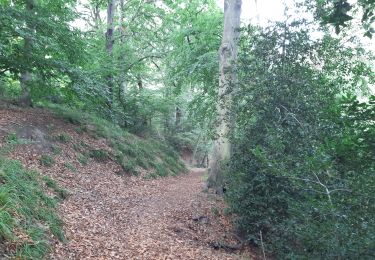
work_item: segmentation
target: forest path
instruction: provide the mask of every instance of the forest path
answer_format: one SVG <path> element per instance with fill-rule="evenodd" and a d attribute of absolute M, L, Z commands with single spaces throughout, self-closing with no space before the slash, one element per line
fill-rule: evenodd
<path fill-rule="evenodd" d="M 75 260 L 94 259 L 151 259 L 251 259 L 243 256 L 250 253 L 231 252 L 223 249 L 219 245 L 236 245 L 238 242 L 232 232 L 230 221 L 221 213 L 225 205 L 222 198 L 210 193 L 203 193 L 203 188 L 205 169 L 191 169 L 189 173 L 147 180 L 139 176 L 121 176 L 115 173 L 121 169 L 112 159 L 101 163 L 91 159 L 88 164 L 82 165 L 74 160 L 78 156 L 73 144 L 83 142 L 96 149 L 108 149 L 106 140 L 93 138 L 85 134 L 79 134 L 75 131 L 76 127 L 54 117 L 51 113 L 39 109 L 17 110 L 0 110 L 0 141 L 9 133 L 21 130 L 20 135 L 30 136 L 33 142 L 15 147 L 9 156 L 20 161 L 25 167 L 35 169 L 41 173 L 54 179 L 59 186 L 69 190 L 70 195 L 59 204 L 59 213 L 64 223 L 65 243 L 54 239 L 51 253 L 47 259 Z M 41 166 L 39 159 L 41 154 L 49 152 L 52 144 L 46 136 L 56 136 L 61 133 L 68 134 L 72 140 L 68 143 L 58 143 L 62 153 L 54 155 L 55 164 L 50 167 Z M 75 165 L 76 171 L 66 168 L 67 161 Z"/>
<path fill-rule="evenodd" d="M 211 246 L 220 241 L 236 242 L 229 233 L 230 225 L 224 217 L 213 213 L 212 207 L 223 206 L 222 200 L 214 195 L 202 192 L 204 169 L 192 169 L 189 174 L 182 174 L 176 177 L 168 177 L 151 180 L 143 180 L 133 177 L 123 178 L 117 176 L 106 169 L 105 164 L 95 171 L 82 176 L 74 181 L 76 189 L 70 198 L 61 205 L 61 214 L 65 223 L 66 243 L 56 242 L 51 258 L 56 259 L 239 259 L 239 256 L 222 250 L 216 250 Z"/>

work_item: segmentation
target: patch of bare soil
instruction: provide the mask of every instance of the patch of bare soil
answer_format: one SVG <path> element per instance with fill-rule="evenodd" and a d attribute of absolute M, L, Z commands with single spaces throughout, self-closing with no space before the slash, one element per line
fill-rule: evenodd
<path fill-rule="evenodd" d="M 70 191 L 70 196 L 60 204 L 59 211 L 65 225 L 66 242 L 54 241 L 53 250 L 50 255 L 50 259 L 196 259 L 251 259 L 255 258 L 249 252 L 235 250 L 240 241 L 232 232 L 232 227 L 222 211 L 225 206 L 221 198 L 216 195 L 202 192 L 204 169 L 192 169 L 190 173 L 177 176 L 148 180 L 132 176 L 118 176 L 119 166 L 111 160 L 99 163 L 91 159 L 85 167 L 77 162 L 77 151 L 72 147 L 72 143 L 84 142 L 93 147 L 110 150 L 104 139 L 95 139 L 85 134 L 78 134 L 72 126 L 53 117 L 50 113 L 39 110 L 0 110 L 0 137 L 12 129 L 18 129 L 16 133 L 26 135 L 30 133 L 37 139 L 46 140 L 46 135 L 53 136 L 64 131 L 73 139 L 70 144 L 59 144 L 63 152 L 55 157 L 56 163 L 51 167 L 41 166 L 39 162 L 40 155 L 49 144 L 44 144 L 41 148 L 32 144 L 19 146 L 10 156 L 20 160 L 25 166 L 38 169 L 42 174 L 50 176 L 62 186 Z M 77 171 L 73 172 L 63 165 L 70 161 Z"/>

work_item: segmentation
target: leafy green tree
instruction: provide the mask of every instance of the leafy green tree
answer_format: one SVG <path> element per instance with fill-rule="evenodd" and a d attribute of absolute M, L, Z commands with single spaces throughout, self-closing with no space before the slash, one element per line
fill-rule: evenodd
<path fill-rule="evenodd" d="M 29 0 L 27 1 L 2 1 L 0 5 L 0 24 L 2 32 L 0 38 L 0 51 L 1 76 L 20 80 L 20 85 L 22 94 L 20 102 L 25 105 L 30 105 L 32 97 L 42 93 L 46 93 L 45 88 L 52 87 L 55 89 L 61 88 L 61 81 L 68 85 L 72 83 L 71 79 L 77 75 L 77 68 L 84 60 L 83 44 L 80 32 L 72 28 L 70 24 L 73 20 L 75 16 L 73 9 L 74 1 L 37 1 Z M 54 91 L 46 91 L 50 93 Z"/>
<path fill-rule="evenodd" d="M 332 24 L 335 28 L 337 35 L 343 27 L 348 27 L 350 23 L 353 19 L 354 14 L 360 12 L 363 14 L 361 19 L 362 25 L 365 30 L 365 36 L 372 38 L 372 35 L 375 31 L 372 25 L 375 20 L 375 16 L 374 12 L 375 8 L 375 2 L 372 0 L 359 0 L 354 3 L 351 3 L 347 0 L 316 0 L 317 8 L 317 12 L 319 17 L 320 16 L 323 22 L 328 24 Z"/>

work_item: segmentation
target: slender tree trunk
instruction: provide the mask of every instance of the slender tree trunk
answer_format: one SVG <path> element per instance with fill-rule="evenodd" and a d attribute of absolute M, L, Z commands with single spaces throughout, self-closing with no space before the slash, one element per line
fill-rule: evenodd
<path fill-rule="evenodd" d="M 113 56 L 114 36 L 114 20 L 116 8 L 116 0 L 108 0 L 107 17 L 107 21 L 106 42 L 106 50 L 109 57 L 112 61 Z M 112 109 L 113 103 L 113 75 L 112 71 L 109 71 L 109 73 L 107 77 L 108 93 L 108 99 L 107 104 L 110 109 Z M 112 68 L 111 64 L 109 68 Z"/>
<path fill-rule="evenodd" d="M 138 89 L 139 93 L 141 93 L 145 90 L 144 89 L 142 78 L 140 74 L 138 74 L 137 77 L 137 81 Z M 142 127 L 143 127 L 147 126 L 148 121 L 146 116 L 144 115 L 143 114 L 141 119 L 140 117 L 141 122 L 140 123 Z"/>
<path fill-rule="evenodd" d="M 125 54 L 125 46 L 123 46 L 125 43 L 125 28 L 124 19 L 125 7 L 124 0 L 120 0 L 120 22 L 119 20 L 120 26 L 119 25 L 120 31 L 120 41 L 123 48 L 121 51 L 120 60 L 120 70 L 121 68 L 120 77 L 120 88 L 124 89 L 123 90 L 123 92 L 125 95 L 127 90 L 126 87 L 126 79 L 125 75 L 126 71 Z"/>
<path fill-rule="evenodd" d="M 143 89 L 143 82 L 140 74 L 137 74 L 137 80 L 138 90 L 139 92 L 143 91 L 144 87 Z"/>
<path fill-rule="evenodd" d="M 30 106 L 32 105 L 31 94 L 31 88 L 32 74 L 28 69 L 21 71 L 20 80 L 19 78 L 22 93 L 20 98 L 19 101 L 19 105 L 25 107 Z M 32 50 L 32 39 L 29 35 L 24 37 L 24 58 L 26 63 L 30 63 L 30 57 Z M 35 0 L 27 0 L 26 3 L 26 12 L 32 17 L 33 13 L 35 6 Z M 30 22 L 26 22 L 27 26 L 31 31 L 33 34 L 35 30 L 34 27 Z"/>
<path fill-rule="evenodd" d="M 99 31 L 101 23 L 100 10 L 100 4 L 98 3 L 93 3 L 90 8 L 91 15 L 94 21 L 94 28 Z"/>
<path fill-rule="evenodd" d="M 175 114 L 175 128 L 176 132 L 179 132 L 181 129 L 181 125 L 182 111 L 179 105 L 179 104 L 176 105 Z"/>
<path fill-rule="evenodd" d="M 200 145 L 200 140 L 202 136 L 203 132 L 200 132 L 195 145 L 194 148 L 192 156 L 191 156 L 189 161 L 190 165 L 193 165 L 193 161 L 196 156 L 198 149 L 199 143 Z M 197 159 L 196 161 L 198 161 Z"/>
<path fill-rule="evenodd" d="M 125 20 L 124 22 L 125 5 L 124 0 L 120 0 L 120 7 L 119 12 L 120 10 L 119 19 L 119 30 L 120 36 L 121 52 L 119 56 L 119 64 L 120 70 L 119 81 L 119 85 L 117 90 L 118 96 L 118 101 L 121 105 L 124 112 L 127 110 L 127 104 L 125 99 L 126 91 L 127 93 L 126 79 L 125 75 L 126 75 L 125 51 L 125 45 L 124 47 L 125 41 Z M 128 125 L 125 119 L 124 124 L 126 128 Z"/>
<path fill-rule="evenodd" d="M 231 116 L 231 106 L 233 89 L 237 83 L 237 70 L 236 65 L 240 23 L 240 19 L 242 0 L 225 0 L 224 5 L 224 28 L 222 42 L 219 50 L 220 60 L 220 71 L 218 99 L 217 107 L 218 119 L 216 130 L 218 136 L 213 145 L 213 149 L 210 162 L 210 168 L 209 177 L 207 183 L 208 188 L 216 188 L 217 192 L 221 193 L 223 186 L 223 163 L 228 162 L 231 152 L 231 144 L 229 138 L 232 123 Z"/>

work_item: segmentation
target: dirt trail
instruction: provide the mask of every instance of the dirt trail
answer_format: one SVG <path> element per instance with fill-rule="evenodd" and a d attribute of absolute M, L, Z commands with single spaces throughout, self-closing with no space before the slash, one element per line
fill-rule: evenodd
<path fill-rule="evenodd" d="M 75 162 L 76 172 L 69 171 L 64 165 L 66 161 L 76 157 L 76 152 L 67 144 L 60 144 L 64 153 L 55 156 L 56 164 L 49 168 L 42 167 L 38 161 L 39 155 L 47 147 L 42 141 L 41 145 L 23 145 L 13 151 L 11 157 L 20 160 L 26 167 L 35 168 L 44 175 L 52 177 L 61 186 L 69 190 L 71 195 L 61 203 L 59 209 L 64 225 L 66 242 L 54 241 L 53 250 L 50 255 L 50 259 L 76 260 L 91 259 L 224 259 L 250 259 L 247 253 L 231 252 L 220 249 L 214 249 L 216 244 L 239 244 L 231 233 L 231 226 L 227 218 L 221 213 L 224 206 L 222 199 L 212 194 L 202 192 L 204 169 L 192 169 L 189 174 L 182 174 L 176 177 L 169 177 L 147 180 L 134 176 L 120 176 L 115 173 L 119 171 L 119 166 L 112 161 L 102 162 L 91 161 L 85 167 Z M 12 127 L 25 127 L 55 134 L 63 129 L 75 142 L 84 141 L 95 147 L 105 149 L 107 145 L 104 139 L 97 140 L 87 136 L 77 134 L 73 127 L 45 112 L 37 110 L 0 110 L 0 138 Z M 48 130 L 47 127 L 52 125 L 54 130 Z"/>
<path fill-rule="evenodd" d="M 203 169 L 193 169 L 190 174 L 177 177 L 170 177 L 154 180 L 141 180 L 134 178 L 120 178 L 103 169 L 79 179 L 77 184 L 80 188 L 61 207 L 62 215 L 66 224 L 67 244 L 57 243 L 51 257 L 55 259 L 240 259 L 236 255 L 211 248 L 209 244 L 220 240 L 220 236 L 226 233 L 219 217 L 212 217 L 211 206 L 217 203 L 210 195 L 201 193 Z"/>

